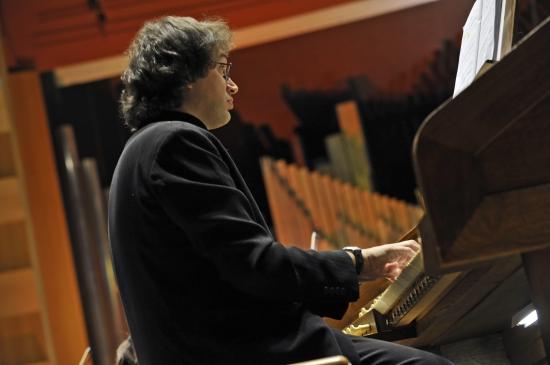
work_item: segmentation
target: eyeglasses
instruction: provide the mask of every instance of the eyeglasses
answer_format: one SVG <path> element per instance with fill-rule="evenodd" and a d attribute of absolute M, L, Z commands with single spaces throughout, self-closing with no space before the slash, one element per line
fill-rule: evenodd
<path fill-rule="evenodd" d="M 223 78 L 227 81 L 229 80 L 230 76 L 230 71 L 232 64 L 231 62 L 224 63 L 220 62 L 217 62 L 215 63 L 223 67 L 221 68 Z"/>

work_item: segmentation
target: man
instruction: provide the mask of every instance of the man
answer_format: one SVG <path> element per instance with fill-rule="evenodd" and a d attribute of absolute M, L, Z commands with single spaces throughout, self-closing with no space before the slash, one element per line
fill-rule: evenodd
<path fill-rule="evenodd" d="M 229 76 L 231 34 L 225 23 L 218 21 L 197 21 L 191 18 L 167 17 L 143 25 L 129 49 L 129 64 L 122 77 L 121 111 L 125 121 L 135 132 L 124 148 L 113 177 L 109 205 L 109 232 L 117 278 L 138 360 L 141 365 L 188 364 L 283 364 L 341 354 L 346 356 L 355 364 L 395 364 L 402 360 L 407 363 L 442 364 L 446 362 L 436 356 L 413 349 L 378 341 L 349 337 L 329 328 L 320 316 L 341 317 L 349 302 L 358 299 L 358 281 L 381 277 L 395 278 L 419 248 L 417 242 L 409 241 L 363 250 L 322 252 L 306 251 L 284 246 L 274 240 L 254 200 L 233 161 L 223 146 L 209 131 L 227 124 L 238 87 Z"/>

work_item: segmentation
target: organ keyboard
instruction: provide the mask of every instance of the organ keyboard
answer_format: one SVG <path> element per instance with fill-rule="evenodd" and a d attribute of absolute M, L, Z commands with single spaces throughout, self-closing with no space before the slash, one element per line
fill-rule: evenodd
<path fill-rule="evenodd" d="M 472 337 L 503 330 L 509 326 L 512 316 L 529 303 L 529 290 L 525 273 L 518 255 L 498 260 L 490 264 L 461 271 L 429 274 L 425 273 L 423 254 L 418 253 L 394 282 L 388 285 L 382 293 L 373 299 L 361 298 L 363 305 L 350 309 L 346 315 L 347 320 L 331 323 L 350 335 L 365 336 L 395 341 L 418 347 L 433 346 L 467 337 Z M 500 307 L 488 315 L 487 310 L 493 307 Z M 410 239 L 415 237 L 408 235 L 402 239 Z"/>
<path fill-rule="evenodd" d="M 366 308 L 361 309 L 357 319 L 343 329 L 344 333 L 360 336 L 374 335 L 390 329 L 408 325 L 436 304 L 443 294 L 447 292 L 461 275 L 461 273 L 451 273 L 443 275 L 430 276 L 423 273 L 423 264 L 422 255 L 418 254 L 404 270 L 397 280 L 391 285 Z"/>

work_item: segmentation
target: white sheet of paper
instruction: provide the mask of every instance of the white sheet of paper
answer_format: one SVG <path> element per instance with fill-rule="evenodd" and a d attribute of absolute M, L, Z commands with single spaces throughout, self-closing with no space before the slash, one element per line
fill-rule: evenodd
<path fill-rule="evenodd" d="M 481 20 L 480 27 L 478 53 L 476 67 L 476 75 L 486 60 L 495 60 L 494 54 L 495 50 L 495 25 L 497 21 L 495 14 L 495 7 L 497 0 L 481 0 Z"/>
<path fill-rule="evenodd" d="M 477 71 L 478 48 L 481 22 L 481 0 L 477 0 L 474 4 L 464 25 L 460 51 L 458 68 L 453 96 L 453 98 L 473 82 Z"/>

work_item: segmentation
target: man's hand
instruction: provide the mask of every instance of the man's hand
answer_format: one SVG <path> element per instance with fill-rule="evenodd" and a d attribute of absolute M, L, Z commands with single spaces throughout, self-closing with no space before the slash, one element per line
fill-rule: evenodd
<path fill-rule="evenodd" d="M 414 240 L 405 241 L 377 246 L 362 250 L 364 261 L 363 269 L 359 276 L 359 282 L 371 280 L 383 277 L 393 282 L 397 278 L 403 269 L 417 253 L 420 249 L 420 245 Z"/>

